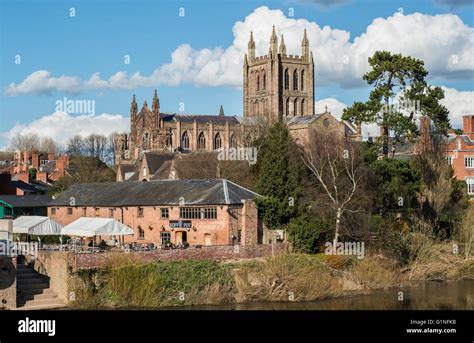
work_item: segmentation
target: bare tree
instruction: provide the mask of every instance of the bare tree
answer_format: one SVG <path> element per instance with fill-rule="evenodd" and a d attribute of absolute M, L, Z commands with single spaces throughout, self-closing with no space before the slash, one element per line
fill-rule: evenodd
<path fill-rule="evenodd" d="M 41 145 L 41 141 L 39 135 L 35 133 L 31 133 L 23 134 L 18 133 L 10 139 L 10 149 L 13 150 L 27 151 L 36 150 L 34 149 L 39 150 Z"/>
<path fill-rule="evenodd" d="M 102 161 L 106 160 L 107 154 L 107 148 L 108 140 L 106 136 L 99 134 L 93 134 L 88 135 L 84 140 L 84 148 L 86 156 L 93 157 L 97 157 Z"/>
<path fill-rule="evenodd" d="M 59 149 L 57 144 L 52 138 L 48 137 L 43 137 L 41 138 L 40 151 L 48 153 L 55 153 L 55 154 L 59 152 Z"/>
<path fill-rule="evenodd" d="M 315 177 L 322 189 L 329 199 L 330 206 L 335 218 L 335 229 L 333 243 L 333 247 L 337 246 L 338 241 L 341 234 L 341 222 L 347 212 L 357 212 L 362 208 L 356 204 L 357 197 L 356 194 L 362 188 L 363 166 L 361 163 L 358 147 L 355 143 L 350 141 L 342 135 L 336 134 L 327 130 L 313 130 L 310 134 L 309 143 L 303 153 L 303 159 L 304 163 Z"/>
<path fill-rule="evenodd" d="M 108 136 L 107 145 L 107 151 L 106 156 L 107 154 L 106 160 L 105 162 L 110 165 L 115 165 L 116 163 L 116 159 L 115 161 L 116 156 L 116 152 L 117 148 L 116 143 L 116 138 L 117 132 L 113 132 Z"/>
<path fill-rule="evenodd" d="M 82 136 L 77 134 L 69 138 L 67 145 L 67 153 L 74 156 L 78 156 L 83 154 L 84 150 L 84 140 Z"/>

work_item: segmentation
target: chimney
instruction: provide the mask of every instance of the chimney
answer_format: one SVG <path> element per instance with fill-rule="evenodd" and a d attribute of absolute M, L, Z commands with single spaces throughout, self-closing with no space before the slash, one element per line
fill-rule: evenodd
<path fill-rule="evenodd" d="M 466 115 L 464 116 L 463 117 L 463 133 L 466 134 L 473 134 L 474 132 L 474 115 Z"/>
<path fill-rule="evenodd" d="M 26 165 L 30 164 L 29 163 L 29 153 L 28 151 L 24 151 L 23 154 L 23 163 Z"/>
<path fill-rule="evenodd" d="M 36 169 L 37 170 L 39 170 L 39 152 L 37 150 L 33 150 L 32 153 L 32 167 Z"/>

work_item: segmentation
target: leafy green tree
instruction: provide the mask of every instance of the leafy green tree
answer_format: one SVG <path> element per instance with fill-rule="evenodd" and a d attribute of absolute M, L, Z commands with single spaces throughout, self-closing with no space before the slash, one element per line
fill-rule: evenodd
<path fill-rule="evenodd" d="M 302 168 L 302 163 L 295 151 L 294 144 L 291 139 L 285 123 L 277 122 L 270 128 L 268 137 L 263 137 L 261 142 L 257 142 L 261 147 L 258 155 L 257 162 L 253 169 L 254 174 L 257 175 L 256 186 L 257 192 L 268 197 L 257 202 L 264 216 L 264 222 L 270 228 L 275 229 L 287 223 L 291 217 L 295 215 L 297 207 L 297 198 L 300 192 L 300 175 Z"/>
<path fill-rule="evenodd" d="M 35 168 L 30 168 L 29 170 L 28 168 L 28 173 L 29 175 L 31 180 L 35 180 L 36 179 L 37 171 Z"/>
<path fill-rule="evenodd" d="M 411 167 L 410 162 L 406 161 L 391 159 L 383 159 L 373 162 L 371 165 L 375 175 L 375 182 L 377 189 L 376 207 L 384 215 L 391 212 L 403 212 L 417 208 L 417 193 L 421 188 L 421 182 L 420 177 L 415 169 Z"/>
<path fill-rule="evenodd" d="M 356 102 L 350 107 L 344 110 L 342 118 L 357 123 L 376 123 L 382 127 L 382 144 L 384 157 L 388 157 L 389 133 L 392 132 L 397 140 L 403 137 L 413 138 L 419 135 L 415 120 L 415 111 L 418 110 L 423 114 L 430 116 L 440 132 L 446 133 L 450 126 L 447 114 L 447 109 L 438 102 L 445 97 L 442 89 L 438 87 L 431 88 L 424 80 L 428 74 L 424 66 L 424 62 L 409 56 L 403 56 L 399 54 L 392 54 L 387 51 L 378 51 L 368 60 L 371 70 L 362 77 L 373 89 L 370 93 L 368 101 L 364 102 Z M 392 105 L 398 95 L 402 105 L 398 108 Z"/>
<path fill-rule="evenodd" d="M 287 226 L 287 230 L 290 241 L 296 251 L 304 253 L 315 253 L 319 252 L 319 248 L 324 242 L 328 240 L 330 230 L 329 225 L 321 221 L 310 218 L 306 216 L 300 216 L 290 220 L 289 224 Z"/>

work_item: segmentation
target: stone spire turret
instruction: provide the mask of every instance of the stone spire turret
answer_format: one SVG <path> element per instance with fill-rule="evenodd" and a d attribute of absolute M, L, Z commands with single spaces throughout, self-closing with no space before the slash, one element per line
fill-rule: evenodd
<path fill-rule="evenodd" d="M 224 116 L 224 114 L 225 116 L 223 107 L 221 104 L 219 112 L 219 116 Z"/>
<path fill-rule="evenodd" d="M 152 108 L 153 112 L 159 113 L 160 106 L 159 101 L 158 94 L 157 96 L 157 91 L 155 88 L 154 95 L 152 104 Z"/>
<path fill-rule="evenodd" d="M 305 28 L 304 33 L 304 35 L 302 41 L 302 55 L 305 60 L 309 60 L 310 55 L 309 52 L 309 39 L 308 41 L 307 32 Z"/>
<path fill-rule="evenodd" d="M 270 54 L 272 58 L 275 58 L 277 56 L 278 50 L 278 40 L 275 29 L 275 27 L 273 24 L 272 34 L 270 40 Z"/>
<path fill-rule="evenodd" d="M 136 116 L 138 112 L 138 108 L 135 95 L 134 93 L 133 96 L 131 104 L 130 111 L 131 117 Z"/>
<path fill-rule="evenodd" d="M 253 36 L 253 31 L 251 31 L 250 36 L 250 37 L 248 45 L 248 56 L 249 60 L 251 60 L 255 59 L 255 44 Z"/>
<path fill-rule="evenodd" d="M 286 46 L 284 41 L 284 37 L 282 33 L 281 37 L 281 41 L 279 51 L 282 56 L 285 56 L 286 54 Z"/>

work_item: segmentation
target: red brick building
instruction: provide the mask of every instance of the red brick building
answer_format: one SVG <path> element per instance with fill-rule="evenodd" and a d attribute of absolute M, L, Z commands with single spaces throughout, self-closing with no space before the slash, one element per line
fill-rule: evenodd
<path fill-rule="evenodd" d="M 467 191 L 470 196 L 474 196 L 474 115 L 467 115 L 463 117 L 463 132 L 460 136 L 453 132 L 449 134 L 448 144 L 446 148 L 446 157 L 448 161 L 453 167 L 455 176 L 459 180 L 465 180 L 467 187 Z"/>
<path fill-rule="evenodd" d="M 10 171 L 13 176 L 17 175 L 26 174 L 31 169 L 36 169 L 36 180 L 46 183 L 57 181 L 57 180 L 65 176 L 65 171 L 69 164 L 69 157 L 66 155 L 56 157 L 54 153 L 42 153 L 36 150 L 30 151 L 16 151 L 14 157 L 13 165 Z"/>
<path fill-rule="evenodd" d="M 231 244 L 250 245 L 261 243 L 263 233 L 254 199 L 259 195 L 230 181 L 223 179 L 213 179 L 211 180 L 165 180 L 91 184 L 78 184 L 72 186 L 51 203 L 48 209 L 48 216 L 65 225 L 81 217 L 105 217 L 114 218 L 132 228 L 135 233 L 133 237 L 129 236 L 125 238 L 125 242 L 153 243 L 159 246 L 168 242 L 176 244 L 187 242 L 191 245 L 227 245 Z"/>

